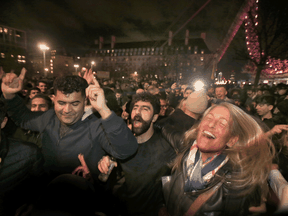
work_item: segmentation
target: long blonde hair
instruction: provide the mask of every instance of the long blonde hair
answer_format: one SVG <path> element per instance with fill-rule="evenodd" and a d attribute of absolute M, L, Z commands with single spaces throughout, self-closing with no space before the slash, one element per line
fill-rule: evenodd
<path fill-rule="evenodd" d="M 226 148 L 223 153 L 228 156 L 233 168 L 233 172 L 229 181 L 232 188 L 243 192 L 240 194 L 248 194 L 260 187 L 261 189 L 262 196 L 266 196 L 269 190 L 267 182 L 273 157 L 275 153 L 274 146 L 271 141 L 264 133 L 260 125 L 252 117 L 236 106 L 226 102 L 211 107 L 205 111 L 203 118 L 213 109 L 216 107 L 226 107 L 229 111 L 232 124 L 229 129 L 231 137 L 238 137 L 238 140 L 234 146 L 230 148 Z M 196 139 L 198 131 L 198 127 L 195 127 L 188 130 L 185 134 L 184 143 L 182 151 L 175 160 L 174 165 L 172 170 L 182 170 L 184 153 L 191 147 L 192 141 Z"/>

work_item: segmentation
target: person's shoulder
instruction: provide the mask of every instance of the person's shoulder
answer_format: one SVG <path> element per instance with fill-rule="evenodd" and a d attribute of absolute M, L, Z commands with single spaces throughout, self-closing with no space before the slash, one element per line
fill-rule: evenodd
<path fill-rule="evenodd" d="M 8 137 L 9 148 L 9 152 L 11 153 L 24 154 L 29 154 L 27 155 L 34 154 L 38 154 L 40 151 L 39 147 L 33 143 L 29 142 L 23 141 L 22 140 L 10 137 Z"/>

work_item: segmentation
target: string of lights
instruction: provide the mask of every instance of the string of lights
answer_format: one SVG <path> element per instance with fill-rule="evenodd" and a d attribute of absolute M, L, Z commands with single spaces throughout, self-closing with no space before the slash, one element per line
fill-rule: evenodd
<path fill-rule="evenodd" d="M 247 14 L 244 21 L 245 25 L 246 44 L 248 52 L 252 61 L 246 66 L 246 70 L 255 75 L 256 73 L 256 66 L 255 62 L 260 65 L 262 59 L 263 59 L 265 54 L 264 50 L 261 50 L 258 35 L 259 16 L 258 12 L 259 8 L 259 0 L 253 0 L 249 15 Z M 278 59 L 268 56 L 264 67 L 262 70 L 261 75 L 267 78 L 271 78 L 280 77 L 288 73 L 288 60 L 284 60 Z"/>

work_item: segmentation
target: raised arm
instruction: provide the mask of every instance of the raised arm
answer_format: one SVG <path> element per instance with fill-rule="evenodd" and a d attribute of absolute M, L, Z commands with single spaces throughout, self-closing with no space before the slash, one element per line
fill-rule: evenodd
<path fill-rule="evenodd" d="M 26 71 L 25 67 L 24 69 L 23 67 L 20 74 L 18 78 L 15 73 L 8 73 L 3 75 L 1 87 L 3 95 L 5 99 L 11 99 L 15 97 L 16 93 L 22 90 L 23 85 L 23 81 L 25 77 Z"/>
<path fill-rule="evenodd" d="M 91 74 L 93 82 L 93 84 L 89 86 L 86 90 L 86 94 L 90 100 L 90 102 L 94 109 L 96 109 L 99 114 L 101 115 L 102 119 L 106 119 L 110 116 L 112 112 L 111 111 L 106 104 L 105 99 L 104 91 L 100 86 L 98 82 L 95 77 Z"/>

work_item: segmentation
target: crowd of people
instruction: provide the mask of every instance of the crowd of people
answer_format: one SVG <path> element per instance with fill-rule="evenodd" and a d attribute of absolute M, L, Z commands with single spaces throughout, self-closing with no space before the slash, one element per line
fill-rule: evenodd
<path fill-rule="evenodd" d="M 287 163 L 288 151 L 287 146 L 288 114 L 286 106 L 288 99 L 288 86 L 282 83 L 275 86 L 261 85 L 257 88 L 249 85 L 239 86 L 230 84 L 222 85 L 211 84 L 199 89 L 187 83 L 144 79 L 140 81 L 128 81 L 97 80 L 90 69 L 82 75 L 57 77 L 52 83 L 46 80 L 31 81 L 25 78 L 26 71 L 24 67 L 19 75 L 1 72 L 0 121 L 1 125 L 0 148 L 0 215 L 125 215 L 169 216 L 194 215 L 285 215 L 288 211 L 288 167 Z"/>

